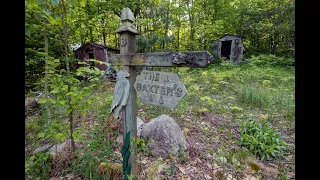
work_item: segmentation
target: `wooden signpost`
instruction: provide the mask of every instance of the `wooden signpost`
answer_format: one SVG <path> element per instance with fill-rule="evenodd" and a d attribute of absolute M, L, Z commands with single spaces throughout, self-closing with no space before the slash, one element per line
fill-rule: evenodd
<path fill-rule="evenodd" d="M 130 88 L 126 105 L 122 108 L 123 129 L 124 137 L 123 139 L 124 145 L 122 149 L 124 179 L 128 179 L 127 175 L 132 174 L 135 180 L 137 177 L 137 173 L 136 148 L 133 143 L 127 148 L 126 143 L 131 137 L 137 137 L 137 105 L 136 96 L 137 92 L 144 103 L 170 108 L 175 108 L 182 98 L 186 95 L 187 91 L 178 74 L 173 72 L 149 71 L 145 70 L 144 69 L 136 82 L 136 66 L 179 67 L 184 67 L 203 68 L 208 67 L 214 58 L 206 51 L 178 52 L 166 52 L 144 53 L 136 53 L 136 41 L 135 36 L 139 34 L 133 23 L 135 19 L 132 12 L 129 8 L 125 8 L 121 14 L 121 26 L 115 31 L 120 34 L 120 54 L 111 54 L 109 57 L 110 63 L 115 66 L 123 66 L 125 71 L 131 75 L 128 77 Z"/>

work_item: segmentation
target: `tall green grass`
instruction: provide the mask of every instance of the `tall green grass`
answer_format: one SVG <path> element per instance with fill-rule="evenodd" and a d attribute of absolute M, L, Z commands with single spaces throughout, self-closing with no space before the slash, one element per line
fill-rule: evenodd
<path fill-rule="evenodd" d="M 245 105 L 243 106 L 250 106 L 248 105 L 255 106 L 261 108 L 268 108 L 270 104 L 270 101 L 271 99 L 269 94 L 263 90 L 258 88 L 254 88 L 254 87 L 247 85 L 245 85 L 240 89 L 239 94 L 239 101 Z"/>

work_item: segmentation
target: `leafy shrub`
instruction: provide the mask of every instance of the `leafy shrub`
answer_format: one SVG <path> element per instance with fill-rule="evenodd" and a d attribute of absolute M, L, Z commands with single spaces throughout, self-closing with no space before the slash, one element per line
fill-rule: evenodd
<path fill-rule="evenodd" d="M 283 138 L 280 134 L 280 133 L 271 128 L 270 124 L 269 123 L 265 121 L 262 123 L 258 122 L 254 120 L 251 120 L 247 121 L 239 121 L 240 129 L 240 139 L 238 140 L 238 144 L 248 147 L 250 151 L 261 157 L 262 160 L 266 158 L 269 159 L 272 157 L 276 157 L 282 154 L 286 148 L 287 144 L 283 139 Z"/>
<path fill-rule="evenodd" d="M 134 143 L 137 148 L 137 152 L 139 153 L 140 152 L 146 152 L 146 149 L 147 147 L 145 142 L 144 139 L 137 137 L 136 139 L 135 137 Z"/>
<path fill-rule="evenodd" d="M 102 161 L 107 163 L 111 161 L 114 154 L 112 147 L 112 141 L 104 135 L 110 133 L 110 128 L 106 127 L 106 125 L 99 125 L 94 129 L 90 132 L 89 137 L 81 136 L 78 138 L 84 143 L 83 148 L 79 149 L 75 151 L 75 155 L 77 158 L 73 161 L 71 165 L 67 170 L 72 172 L 72 174 L 83 177 L 85 179 L 104 179 L 102 178 L 108 179 L 107 174 L 102 174 L 99 170 L 99 166 Z"/>
<path fill-rule="evenodd" d="M 50 170 L 51 162 L 50 153 L 48 152 L 45 153 L 39 152 L 33 155 L 28 159 L 25 162 L 25 172 L 34 179 L 48 179 L 49 176 L 50 178 Z"/>
<path fill-rule="evenodd" d="M 244 109 L 241 108 L 236 106 L 231 106 L 233 107 L 230 107 L 231 112 L 235 113 L 240 112 Z"/>
<path fill-rule="evenodd" d="M 273 66 L 293 66 L 295 65 L 295 61 L 294 58 L 290 57 L 278 57 L 274 55 L 270 54 L 262 54 L 258 56 L 251 56 L 249 59 L 249 63 L 254 64 L 258 66 L 268 65 Z"/>
<path fill-rule="evenodd" d="M 37 134 L 38 137 L 40 138 L 44 138 L 48 139 L 52 138 L 57 141 L 63 141 L 69 136 L 67 135 L 68 129 L 68 125 L 60 121 L 51 121 L 49 125 L 45 126 L 44 125 L 43 132 Z"/>

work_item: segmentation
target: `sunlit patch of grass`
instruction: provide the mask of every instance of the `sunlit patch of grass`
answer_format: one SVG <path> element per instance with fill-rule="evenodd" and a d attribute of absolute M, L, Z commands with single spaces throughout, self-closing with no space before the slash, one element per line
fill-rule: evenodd
<path fill-rule="evenodd" d="M 290 93 L 282 91 L 281 91 L 274 95 L 273 100 L 274 104 L 274 108 L 278 111 L 282 112 L 286 120 L 291 121 L 295 120 L 294 119 L 295 113 L 295 103 L 294 96 Z"/>
<path fill-rule="evenodd" d="M 262 108 L 268 108 L 270 103 L 270 98 L 267 92 L 266 93 L 263 89 L 259 89 L 251 86 L 246 85 L 242 87 L 239 92 L 239 101 L 244 104 L 250 105 Z"/>

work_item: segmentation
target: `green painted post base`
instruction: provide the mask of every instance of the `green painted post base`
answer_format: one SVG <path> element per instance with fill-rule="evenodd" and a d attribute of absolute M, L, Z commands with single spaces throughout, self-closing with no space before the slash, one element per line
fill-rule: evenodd
<path fill-rule="evenodd" d="M 122 154 L 123 160 L 122 164 L 124 180 L 128 180 L 128 176 L 130 176 L 131 170 L 130 157 L 131 153 L 130 148 L 130 131 L 125 135 L 125 139 L 124 144 L 122 148 Z"/>

